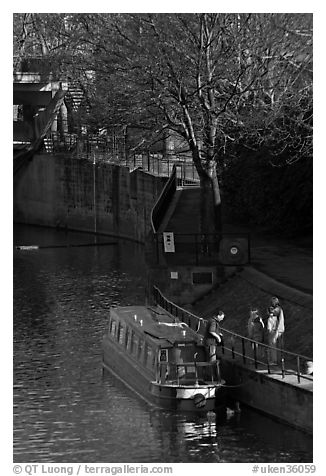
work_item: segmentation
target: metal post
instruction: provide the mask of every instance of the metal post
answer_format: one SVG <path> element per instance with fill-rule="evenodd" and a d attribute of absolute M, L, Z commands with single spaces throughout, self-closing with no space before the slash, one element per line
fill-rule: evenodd
<path fill-rule="evenodd" d="M 242 345 L 242 353 L 244 365 L 246 363 L 245 348 L 245 343 L 244 338 L 241 339 Z"/>
<path fill-rule="evenodd" d="M 220 365 L 220 361 L 218 359 L 216 362 L 217 381 L 219 383 L 221 383 Z"/>
<path fill-rule="evenodd" d="M 198 372 L 196 359 L 194 360 L 195 368 L 195 385 L 198 385 Z"/>
<path fill-rule="evenodd" d="M 283 356 L 281 359 L 281 367 L 282 377 L 284 380 L 285 376 L 285 364 Z"/>
<path fill-rule="evenodd" d="M 254 342 L 254 357 L 255 369 L 257 369 L 257 344 L 258 343 Z"/>
<path fill-rule="evenodd" d="M 297 356 L 297 376 L 298 382 L 299 384 L 301 380 L 300 379 L 300 358 L 301 357 Z"/>

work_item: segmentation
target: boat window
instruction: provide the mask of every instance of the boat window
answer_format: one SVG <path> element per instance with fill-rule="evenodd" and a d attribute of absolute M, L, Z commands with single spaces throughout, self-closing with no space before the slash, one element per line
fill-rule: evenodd
<path fill-rule="evenodd" d="M 168 358 L 167 360 L 167 349 L 161 349 L 159 355 L 159 361 L 162 362 L 167 362 Z"/>
<path fill-rule="evenodd" d="M 120 322 L 118 328 L 118 333 L 117 338 L 119 343 L 122 344 L 123 344 L 124 341 L 125 329 L 124 327 Z"/>
<path fill-rule="evenodd" d="M 132 345 L 132 353 L 136 358 L 138 354 L 138 347 L 139 341 L 138 336 L 134 333 L 133 332 Z"/>
<path fill-rule="evenodd" d="M 141 357 L 144 347 L 144 341 L 141 337 L 139 340 L 138 347 L 138 354 L 137 356 L 140 361 Z"/>
<path fill-rule="evenodd" d="M 135 335 L 133 330 L 131 330 L 130 335 L 129 349 L 130 353 L 133 353 L 134 345 L 134 335 Z"/>
<path fill-rule="evenodd" d="M 125 339 L 125 346 L 128 350 L 129 349 L 130 343 L 130 331 L 129 327 L 126 328 Z"/>
<path fill-rule="evenodd" d="M 144 348 L 144 354 L 143 358 L 144 357 L 143 361 L 145 366 L 146 366 L 147 359 L 148 345 L 145 341 Z"/>
<path fill-rule="evenodd" d="M 145 349 L 145 354 L 144 361 L 145 365 L 149 368 L 152 368 L 154 365 L 154 353 L 153 349 L 150 345 L 146 344 Z"/>
<path fill-rule="evenodd" d="M 110 325 L 110 331 L 111 335 L 115 335 L 116 327 L 116 321 L 113 319 L 112 318 Z"/>

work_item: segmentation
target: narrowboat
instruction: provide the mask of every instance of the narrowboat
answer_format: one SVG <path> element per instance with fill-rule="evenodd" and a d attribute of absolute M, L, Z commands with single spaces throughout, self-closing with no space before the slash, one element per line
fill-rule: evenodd
<path fill-rule="evenodd" d="M 160 307 L 130 306 L 126 307 L 111 307 L 109 317 L 108 330 L 103 339 L 103 368 L 109 370 L 127 386 L 149 403 L 157 407 L 178 411 L 186 411 L 205 412 L 214 410 L 219 403 L 223 402 L 225 384 L 220 375 L 218 362 L 207 362 L 201 336 Z"/>

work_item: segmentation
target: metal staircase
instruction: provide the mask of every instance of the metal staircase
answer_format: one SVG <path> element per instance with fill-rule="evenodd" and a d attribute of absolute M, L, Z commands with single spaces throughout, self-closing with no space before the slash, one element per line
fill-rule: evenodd
<path fill-rule="evenodd" d="M 14 149 L 14 155 L 13 168 L 14 176 L 21 168 L 21 167 L 27 163 L 39 149 L 42 143 L 50 129 L 59 111 L 64 99 L 66 92 L 65 90 L 58 90 L 44 111 L 42 111 L 35 117 L 33 127 L 34 125 L 34 138 L 31 143 L 17 149 Z"/>

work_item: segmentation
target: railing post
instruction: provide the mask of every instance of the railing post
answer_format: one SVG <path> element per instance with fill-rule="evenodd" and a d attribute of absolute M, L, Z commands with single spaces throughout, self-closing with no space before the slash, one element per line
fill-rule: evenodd
<path fill-rule="evenodd" d="M 242 350 L 243 362 L 245 365 L 246 361 L 245 348 L 245 343 L 244 338 L 241 338 L 242 346 Z"/>
<path fill-rule="evenodd" d="M 218 359 L 216 362 L 217 381 L 219 383 L 221 383 L 221 379 L 220 366 L 220 362 Z"/>
<path fill-rule="evenodd" d="M 281 359 L 281 367 L 282 377 L 284 380 L 285 376 L 285 364 L 283 356 Z"/>
<path fill-rule="evenodd" d="M 301 380 L 300 379 L 300 356 L 297 356 L 297 376 L 298 382 L 299 384 Z"/>
<path fill-rule="evenodd" d="M 194 360 L 195 368 L 195 385 L 198 385 L 198 371 L 197 364 L 196 360 Z"/>
<path fill-rule="evenodd" d="M 258 343 L 254 342 L 254 359 L 255 369 L 257 369 L 257 344 Z"/>

